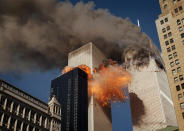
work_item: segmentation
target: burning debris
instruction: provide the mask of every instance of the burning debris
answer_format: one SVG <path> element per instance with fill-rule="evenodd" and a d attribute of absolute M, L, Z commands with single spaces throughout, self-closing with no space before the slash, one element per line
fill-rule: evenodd
<path fill-rule="evenodd" d="M 88 89 L 89 95 L 93 95 L 102 106 L 109 106 L 111 101 L 117 102 L 118 101 L 123 101 L 128 98 L 127 97 L 125 92 L 125 88 L 127 88 L 127 84 L 130 82 L 131 78 L 130 74 L 121 66 L 119 65 L 115 62 L 111 60 L 107 61 L 106 61 L 97 68 L 94 71 L 93 75 L 92 75 L 89 67 L 85 65 L 81 65 L 77 67 L 81 69 L 84 71 L 88 74 Z M 76 67 L 65 67 L 62 73 L 65 73 L 70 71 L 74 69 Z"/>
<path fill-rule="evenodd" d="M 87 3 L 79 2 L 74 5 L 68 1 L 46 0 L 0 0 L 0 48 L 2 49 L 0 53 L 0 72 L 7 71 L 27 71 L 34 69 L 44 71 L 56 68 L 62 68 L 67 62 L 67 57 L 68 53 L 89 42 L 93 42 L 107 57 L 122 63 L 125 59 L 121 57 L 125 48 L 130 45 L 139 45 L 150 51 L 154 45 L 150 41 L 149 37 L 140 31 L 140 28 L 133 24 L 127 19 L 123 19 L 112 14 L 106 9 L 95 9 L 95 5 L 92 1 Z"/>

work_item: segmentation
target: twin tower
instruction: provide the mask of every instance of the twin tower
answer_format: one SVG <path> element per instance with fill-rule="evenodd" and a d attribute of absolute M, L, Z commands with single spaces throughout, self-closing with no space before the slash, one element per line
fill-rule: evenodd
<path fill-rule="evenodd" d="M 51 89 L 51 96 L 55 95 L 57 99 L 61 105 L 61 112 L 62 116 L 61 129 L 63 131 L 112 131 L 112 126 L 111 111 L 110 107 L 103 107 L 97 102 L 93 96 L 88 97 L 88 81 L 87 74 L 77 68 L 52 80 Z M 131 102 L 133 102 L 134 107 L 131 107 L 133 112 L 132 111 L 133 131 L 155 131 L 159 129 L 164 128 L 167 126 L 177 126 L 176 118 L 174 109 L 173 104 L 171 100 L 170 92 L 167 80 L 167 77 L 164 71 L 159 71 L 154 60 L 150 60 L 150 63 L 147 67 L 137 70 L 130 69 L 131 74 L 133 75 L 131 84 L 129 86 L 129 92 L 136 95 L 136 98 L 138 98 L 142 101 L 141 105 L 134 100 L 135 97 L 130 98 Z M 106 59 L 103 53 L 91 43 L 89 43 L 70 53 L 69 52 L 68 61 L 68 66 L 72 67 L 76 67 L 83 64 L 87 65 L 91 69 L 91 73 L 93 73 L 93 69 L 98 67 Z M 141 112 L 138 112 L 143 110 L 142 114 L 134 115 Z M 137 112 L 133 109 L 138 109 Z M 136 123 L 135 120 L 140 120 Z M 135 119 L 139 117 L 139 119 Z"/>

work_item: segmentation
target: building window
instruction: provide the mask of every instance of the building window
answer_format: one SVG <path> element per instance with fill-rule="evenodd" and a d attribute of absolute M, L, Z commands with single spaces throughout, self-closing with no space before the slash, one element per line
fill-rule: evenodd
<path fill-rule="evenodd" d="M 168 18 L 165 18 L 165 22 L 168 22 Z M 165 5 L 166 7 L 167 9 L 167 5 Z"/>
<path fill-rule="evenodd" d="M 177 52 L 174 52 L 173 55 L 175 57 L 177 57 Z"/>
<path fill-rule="evenodd" d="M 171 47 L 167 48 L 167 52 L 171 52 L 171 48 L 169 48 Z"/>
<path fill-rule="evenodd" d="M 182 6 L 179 6 L 179 9 L 180 11 L 183 10 Z"/>
<path fill-rule="evenodd" d="M 174 9 L 175 13 L 178 13 L 178 9 L 176 9 L 178 8 Z"/>
<path fill-rule="evenodd" d="M 179 82 L 178 81 L 178 77 L 175 77 L 174 80 L 175 83 Z"/>
<path fill-rule="evenodd" d="M 179 19 L 177 21 L 177 25 L 180 25 L 181 23 Z"/>
<path fill-rule="evenodd" d="M 162 32 L 165 33 L 166 31 L 165 27 L 164 29 L 163 27 Z"/>
<path fill-rule="evenodd" d="M 183 75 L 180 75 L 179 78 L 181 82 L 183 79 Z"/>
<path fill-rule="evenodd" d="M 179 59 L 176 59 L 175 61 L 176 65 L 180 64 Z"/>
<path fill-rule="evenodd" d="M 180 32 L 183 31 L 182 25 L 180 28 L 179 26 L 179 30 Z"/>
<path fill-rule="evenodd" d="M 170 26 L 167 26 L 167 31 L 171 30 L 170 29 Z"/>
<path fill-rule="evenodd" d="M 176 0 L 173 0 L 174 5 L 176 2 Z"/>
<path fill-rule="evenodd" d="M 182 89 L 184 89 L 184 83 L 181 84 Z"/>
<path fill-rule="evenodd" d="M 170 43 L 174 43 L 174 41 L 172 37 L 170 40 Z"/>
<path fill-rule="evenodd" d="M 167 8 L 167 4 L 165 4 L 164 7 L 165 10 Z M 165 22 L 166 22 L 166 21 L 165 20 Z"/>
<path fill-rule="evenodd" d="M 161 25 L 164 24 L 164 21 L 162 20 L 160 21 Z"/>
<path fill-rule="evenodd" d="M 181 100 L 182 98 L 182 94 L 178 94 L 178 100 Z"/>
<path fill-rule="evenodd" d="M 172 58 L 172 54 L 168 55 L 169 60 L 173 59 Z"/>
<path fill-rule="evenodd" d="M 177 91 L 180 91 L 180 85 L 177 85 L 176 88 Z"/>
<path fill-rule="evenodd" d="M 176 70 L 174 70 L 176 69 L 172 70 L 172 74 L 175 75 L 176 75 Z"/>
<path fill-rule="evenodd" d="M 184 18 L 180 20 L 182 21 L 183 24 L 184 22 Z"/>
<path fill-rule="evenodd" d="M 171 37 L 172 35 L 172 33 L 170 31 L 168 34 L 168 37 Z"/>
<path fill-rule="evenodd" d="M 177 70 L 178 73 L 181 73 L 181 67 L 178 67 Z"/>
<path fill-rule="evenodd" d="M 184 38 L 184 33 L 182 33 L 181 36 L 181 38 Z"/>
<path fill-rule="evenodd" d="M 184 109 L 184 103 L 180 103 L 181 110 L 182 109 Z"/>
<path fill-rule="evenodd" d="M 170 62 L 170 66 L 173 67 L 174 67 L 174 62 Z"/>
<path fill-rule="evenodd" d="M 171 45 L 172 50 L 175 50 L 176 49 L 174 44 L 172 47 Z"/>
<path fill-rule="evenodd" d="M 169 45 L 169 41 L 165 41 L 165 45 L 168 46 Z"/>
<path fill-rule="evenodd" d="M 164 39 L 167 39 L 167 34 L 165 34 L 164 37 Z"/>

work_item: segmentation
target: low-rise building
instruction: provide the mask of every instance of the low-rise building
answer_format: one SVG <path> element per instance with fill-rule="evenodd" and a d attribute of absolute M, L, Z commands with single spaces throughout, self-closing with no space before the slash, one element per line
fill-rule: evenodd
<path fill-rule="evenodd" d="M 7 130 L 16 131 L 60 131 L 61 129 L 61 109 L 60 105 L 54 95 L 52 98 L 49 102 L 48 104 L 40 100 L 21 90 L 6 82 L 2 80 L 0 80 L 0 131 L 9 131 Z"/>

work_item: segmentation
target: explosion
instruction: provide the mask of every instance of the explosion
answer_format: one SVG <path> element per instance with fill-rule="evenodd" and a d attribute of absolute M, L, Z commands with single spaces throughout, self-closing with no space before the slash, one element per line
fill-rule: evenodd
<path fill-rule="evenodd" d="M 105 62 L 98 67 L 100 68 L 95 68 L 92 75 L 88 66 L 84 65 L 77 66 L 84 71 L 88 74 L 88 92 L 91 97 L 92 94 L 102 106 L 106 106 L 110 105 L 110 102 L 113 101 L 113 102 L 122 101 L 126 99 L 127 99 L 126 93 L 125 90 L 127 86 L 128 83 L 130 82 L 131 78 L 130 74 L 120 65 L 119 65 L 115 62 L 111 60 L 107 61 L 109 62 Z M 62 73 L 66 73 L 72 70 L 77 67 L 65 67 Z"/>

